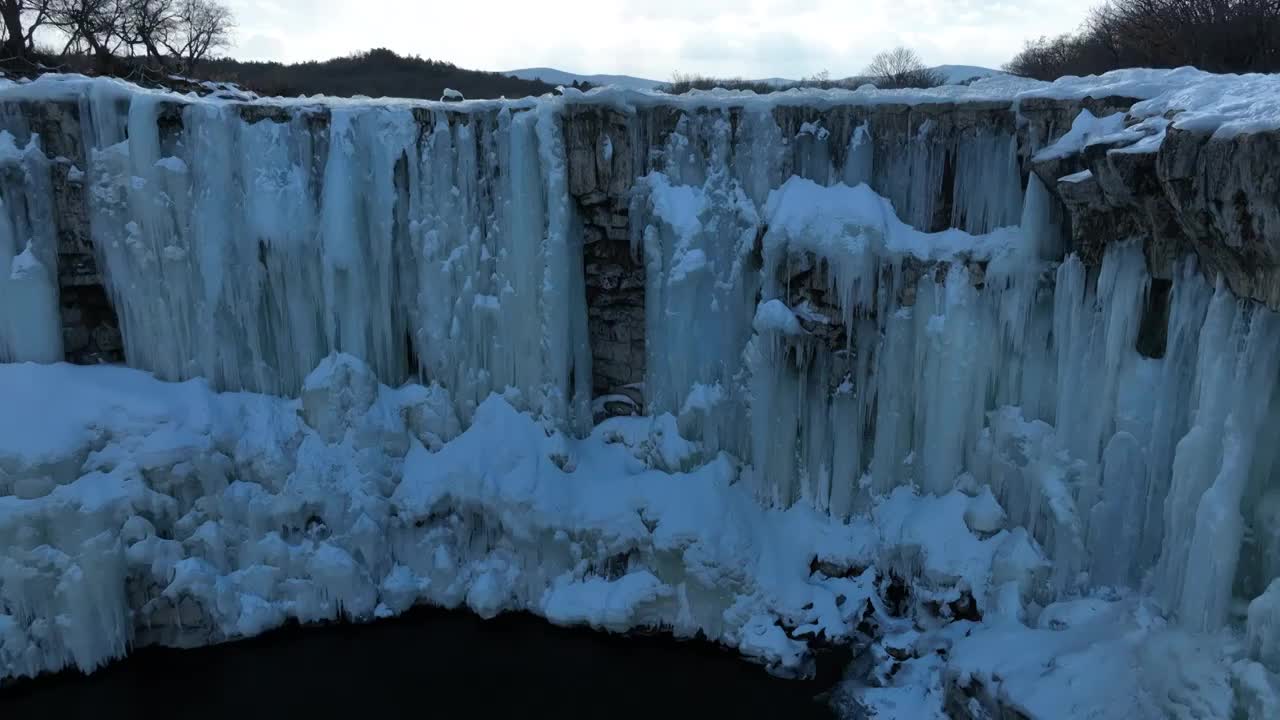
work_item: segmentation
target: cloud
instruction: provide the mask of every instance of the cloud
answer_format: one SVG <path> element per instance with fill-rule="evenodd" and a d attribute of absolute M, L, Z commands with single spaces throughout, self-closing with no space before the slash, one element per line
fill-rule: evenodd
<path fill-rule="evenodd" d="M 284 55 L 284 42 L 276 36 L 258 33 L 236 43 L 231 54 L 240 59 L 247 60 L 269 60 L 278 59 Z"/>
<path fill-rule="evenodd" d="M 743 10 L 745 3 L 740 0 L 624 0 L 619 8 L 623 16 L 638 19 L 656 19 L 660 20 L 704 22 L 739 13 Z"/>
<path fill-rule="evenodd" d="M 831 51 L 792 32 L 764 32 L 720 33 L 704 33 L 685 39 L 676 58 L 686 70 L 718 75 L 779 76 L 810 75 L 822 68 L 831 55 Z"/>
<path fill-rule="evenodd" d="M 533 66 L 553 66 L 584 73 L 624 73 L 664 79 L 674 71 L 755 77 L 806 75 L 825 69 L 837 76 L 859 73 L 875 52 L 901 44 L 916 48 L 929 64 L 998 65 L 1008 60 L 1028 38 L 1074 30 L 1095 0 L 862 0 L 854 4 L 846 0 L 599 0 L 592 3 L 567 0 L 492 0 L 486 3 L 423 3 L 419 0 L 382 0 L 357 4 L 346 0 L 229 0 L 239 22 L 236 52 L 248 56 L 284 60 L 322 59 L 378 46 L 454 62 L 465 67 L 499 70 Z"/>

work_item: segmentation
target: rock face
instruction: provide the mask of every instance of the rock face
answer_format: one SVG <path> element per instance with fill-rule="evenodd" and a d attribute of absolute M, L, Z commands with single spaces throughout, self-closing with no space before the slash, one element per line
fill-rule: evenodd
<path fill-rule="evenodd" d="M 628 130 L 628 117 L 615 110 L 587 106 L 571 108 L 564 122 L 569 188 L 583 227 L 584 263 L 589 336 L 592 353 L 592 385 L 595 396 L 616 395 L 628 386 L 643 383 L 645 371 L 644 267 L 631 242 L 629 210 L 631 184 L 634 179 L 632 144 Z"/>
<path fill-rule="evenodd" d="M 1155 159 L 1156 176 L 1177 222 L 1210 275 L 1221 273 L 1235 294 L 1265 303 L 1274 310 L 1280 308 L 1280 133 L 1273 131 L 1219 139 L 1171 128 Z"/>
<path fill-rule="evenodd" d="M 1041 161 L 1030 159 L 1030 168 L 1069 211 L 1074 248 L 1088 264 L 1096 264 L 1106 243 L 1133 239 L 1142 243 L 1153 278 L 1171 279 L 1175 261 L 1194 251 L 1203 272 L 1211 281 L 1220 276 L 1235 294 L 1280 310 L 1280 132 L 1268 131 L 1220 137 L 1169 126 L 1157 145 L 1139 146 L 1151 140 L 1138 131 L 1119 141 L 1094 143 L 1072 156 Z M 1121 112 L 1120 99 L 1112 99 L 1095 110 Z M 1032 128 L 1062 129 L 1062 121 L 1042 121 Z M 1131 128 L 1137 122 L 1132 118 L 1125 118 Z"/>

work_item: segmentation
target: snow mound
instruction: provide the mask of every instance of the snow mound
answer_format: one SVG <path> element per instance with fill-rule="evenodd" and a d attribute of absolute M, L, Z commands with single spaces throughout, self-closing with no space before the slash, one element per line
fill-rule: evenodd
<path fill-rule="evenodd" d="M 468 607 L 483 615 L 526 609 L 557 622 L 617 630 L 662 626 L 683 637 L 702 632 L 788 675 L 812 671 L 808 637 L 848 638 L 862 619 L 867 603 L 839 599 L 874 594 L 875 571 L 859 570 L 859 581 L 813 572 L 815 556 L 834 569 L 899 557 L 903 542 L 929 566 L 952 566 L 956 551 L 964 553 L 964 585 L 979 594 L 1001 538 L 977 539 L 964 528 L 965 500 L 895 496 L 883 530 L 868 521 L 846 524 L 798 507 L 787 511 L 763 509 L 737 480 L 737 466 L 723 454 L 683 472 L 657 469 L 643 459 L 661 419 L 615 418 L 584 440 L 563 437 L 495 395 L 484 401 L 461 435 L 438 389 L 379 386 L 361 361 L 335 354 L 309 374 L 301 401 L 242 393 L 212 393 L 203 382 L 164 383 L 134 369 L 0 364 L 0 393 L 21 403 L 41 399 L 36 426 L 5 413 L 0 443 L 6 486 L 0 514 L 0 677 L 31 675 L 73 664 L 87 671 L 139 644 L 207 644 L 263 632 L 293 617 L 304 622 L 341 617 L 364 620 L 400 612 L 419 602 Z M 937 572 L 930 582 L 941 588 L 957 579 Z"/>

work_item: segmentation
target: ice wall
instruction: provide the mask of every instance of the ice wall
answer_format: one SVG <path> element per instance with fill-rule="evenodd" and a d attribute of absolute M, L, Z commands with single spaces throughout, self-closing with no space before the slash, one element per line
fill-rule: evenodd
<path fill-rule="evenodd" d="M 48 159 L 37 143 L 31 141 L 20 147 L 12 133 L 0 130 L 0 362 L 21 361 L 52 362 L 62 359 L 62 341 L 60 328 L 56 266 L 56 244 L 54 239 L 53 200 Z"/>
<path fill-rule="evenodd" d="M 875 141 L 866 124 L 827 110 L 800 125 L 782 111 L 732 113 L 713 109 L 680 116 L 639 184 L 631 218 L 643 231 L 650 340 L 647 396 L 652 410 L 673 412 L 685 434 L 744 458 L 744 477 L 762 502 L 784 508 L 800 502 L 839 516 L 862 516 L 903 484 L 934 494 L 988 486 L 1015 526 L 1025 527 L 1055 562 L 1040 598 L 1068 596 L 1101 587 L 1153 591 L 1160 606 L 1194 631 L 1213 630 L 1240 619 L 1232 600 L 1248 601 L 1266 590 L 1280 559 L 1271 529 L 1280 474 L 1275 467 L 1274 417 L 1280 411 L 1277 314 L 1206 279 L 1189 256 L 1178 265 L 1169 295 L 1156 294 L 1142 243 L 1106 237 L 1100 264 L 1089 267 L 1064 242 L 1063 217 L 1037 176 L 1019 181 L 1015 142 L 997 132 L 950 132 L 930 140 L 935 122 L 925 118 L 905 143 Z"/>
<path fill-rule="evenodd" d="M 308 371 L 334 350 L 364 357 L 384 381 L 397 384 L 411 377 L 448 385 L 465 416 L 491 392 L 519 392 L 522 406 L 556 419 L 586 418 L 585 317 L 580 239 L 571 208 L 563 201 L 564 168 L 557 118 L 544 110 L 505 108 L 465 113 L 382 107 L 304 108 L 246 120 L 238 106 L 214 102 L 179 104 L 159 93 L 121 97 L 105 91 L 88 97 L 80 105 L 88 155 L 86 173 L 92 240 L 119 318 L 128 362 L 170 380 L 205 376 L 218 387 L 295 395 Z"/>
<path fill-rule="evenodd" d="M 694 463 L 727 451 L 741 466 L 739 481 L 768 507 L 809 507 L 837 518 L 865 515 L 902 486 L 933 495 L 989 491 L 1055 562 L 1051 576 L 1023 599 L 1038 603 L 1103 586 L 1150 592 L 1167 613 L 1195 630 L 1215 630 L 1239 618 L 1233 607 L 1260 596 L 1280 571 L 1280 543 L 1274 531 L 1280 490 L 1270 429 L 1279 415 L 1280 324 L 1272 310 L 1239 299 L 1183 259 L 1164 306 L 1140 243 L 1101 237 L 1101 258 L 1082 257 L 1068 241 L 1057 200 L 1020 162 L 1029 151 L 1009 103 L 946 112 L 903 105 L 706 98 L 667 103 L 650 97 L 634 106 L 624 104 L 626 143 L 604 136 L 588 159 L 597 170 L 624 168 L 631 251 L 645 270 L 646 412 L 673 414 L 680 434 L 700 444 Z M 244 105 L 131 91 L 101 82 L 76 95 L 86 155 L 84 173 L 91 238 L 120 322 L 128 363 L 170 380 L 204 376 L 217 388 L 296 396 L 307 373 L 336 350 L 362 359 L 389 386 L 410 380 L 447 387 L 464 425 L 490 393 L 581 434 L 590 425 L 591 376 L 583 270 L 582 198 L 572 194 L 566 107 L 595 102 L 590 96 L 455 106 L 347 102 Z M 59 355 L 48 216 L 51 211 L 38 134 L 24 148 L 0 134 L 4 212 L 0 219 L 0 299 L 0 358 L 50 360 Z M 1141 337 L 1160 351 L 1139 353 Z"/>

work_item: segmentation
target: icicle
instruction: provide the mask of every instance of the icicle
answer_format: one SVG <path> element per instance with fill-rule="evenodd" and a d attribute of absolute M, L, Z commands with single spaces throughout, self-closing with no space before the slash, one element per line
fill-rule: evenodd
<path fill-rule="evenodd" d="M 863 122 L 852 133 L 847 150 L 845 167 L 843 169 L 843 182 L 850 186 L 871 182 L 873 169 L 873 144 L 867 123 Z"/>
<path fill-rule="evenodd" d="M 1212 386 L 1225 408 L 1212 401 L 1201 406 L 1210 412 L 1225 411 L 1218 440 L 1222 448 L 1212 454 L 1221 459 L 1211 485 L 1203 491 L 1195 508 L 1178 608 L 1179 618 L 1193 630 L 1213 631 L 1224 625 L 1228 617 L 1244 531 L 1241 502 L 1250 483 L 1254 457 L 1280 375 L 1280 317 L 1262 308 L 1237 305 L 1232 341 L 1224 347 L 1207 349 L 1214 354 L 1226 352 L 1228 357 L 1209 361 L 1210 367 L 1222 361 L 1223 383 Z M 1190 515 L 1190 505 L 1168 508 L 1174 514 Z M 1207 419 L 1216 426 L 1217 417 Z M 1197 425 L 1203 415 L 1197 412 Z"/>
<path fill-rule="evenodd" d="M 1149 437 L 1147 490 L 1142 527 L 1142 543 L 1139 560 L 1144 565 L 1151 565 L 1159 557 L 1165 533 L 1164 518 L 1164 505 L 1169 491 L 1176 445 L 1190 429 L 1191 415 L 1196 404 L 1193 392 L 1197 367 L 1199 339 L 1213 291 L 1203 280 L 1193 261 L 1187 260 L 1179 269 L 1172 291 L 1166 347 Z"/>
<path fill-rule="evenodd" d="M 997 228 L 1016 225 L 1023 212 L 1023 195 L 1016 135 L 979 129 L 974 136 L 964 136 L 957 141 L 954 187 L 951 224 L 973 233 L 987 233 Z"/>
<path fill-rule="evenodd" d="M 795 165 L 795 175 L 812 180 L 821 185 L 827 185 L 834 181 L 837 172 L 832 166 L 831 155 L 829 147 L 830 132 L 818 123 L 803 123 L 794 141 Z"/>
<path fill-rule="evenodd" d="M 1134 436 L 1125 432 L 1118 432 L 1110 440 L 1103 455 L 1101 493 L 1099 501 L 1091 510 L 1090 529 L 1090 552 L 1093 559 L 1093 579 L 1094 584 L 1118 587 L 1130 586 L 1138 577 L 1141 567 L 1138 563 L 1140 544 L 1140 526 L 1138 521 L 1142 514 L 1145 497 L 1143 484 L 1134 481 L 1146 475 L 1145 452 Z"/>
<path fill-rule="evenodd" d="M 695 144 L 709 149 L 706 171 L 690 175 L 701 184 L 682 183 L 674 176 L 655 172 L 639 180 L 646 199 L 632 221 L 643 223 L 646 270 L 646 404 L 654 413 L 674 413 L 693 437 L 709 442 L 712 449 L 726 449 L 746 455 L 749 447 L 738 377 L 743 367 L 743 350 L 750 335 L 758 280 L 747 268 L 760 222 L 754 205 L 730 164 L 730 126 L 725 118 L 710 115 L 695 126 L 683 120 L 680 126 L 701 132 Z M 665 154 L 669 162 L 685 151 L 685 138 L 670 139 Z M 766 165 L 739 165 L 750 174 L 767 172 Z M 689 343 L 690 337 L 701 337 L 699 343 Z"/>
<path fill-rule="evenodd" d="M 0 130 L 0 362 L 55 362 L 63 359 L 62 328 L 58 298 L 55 227 L 49 163 L 39 145 L 39 136 L 31 136 L 25 149 L 18 149 L 13 134 Z"/>
<path fill-rule="evenodd" d="M 930 118 L 918 125 L 912 136 L 902 138 L 882 148 L 885 152 L 876 151 L 874 180 L 871 184 L 877 191 L 889 199 L 901 219 L 913 227 L 927 231 L 935 228 L 935 209 L 942 198 L 943 179 L 948 149 L 946 139 L 935 132 L 935 124 Z"/>
<path fill-rule="evenodd" d="M 582 235 L 572 215 L 573 207 L 568 195 L 562 127 L 552 107 L 544 105 L 538 110 L 537 135 L 548 204 L 547 226 L 544 244 L 544 271 L 542 307 L 543 350 L 546 363 L 544 414 L 549 418 L 570 421 L 576 417 L 578 432 L 585 434 L 590 427 L 590 353 L 585 334 L 587 325 L 584 281 L 582 273 Z M 577 385 L 570 385 L 571 376 L 577 379 Z"/>

